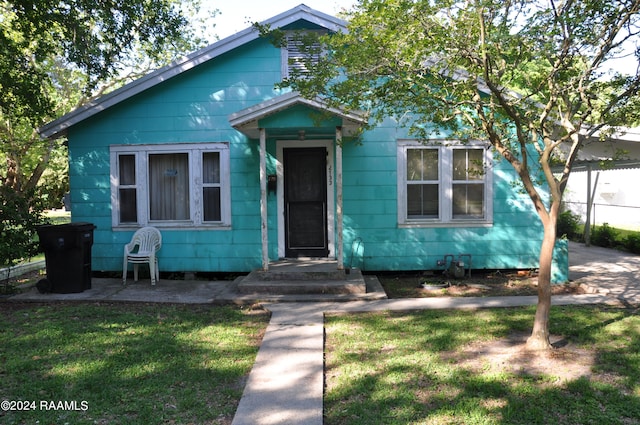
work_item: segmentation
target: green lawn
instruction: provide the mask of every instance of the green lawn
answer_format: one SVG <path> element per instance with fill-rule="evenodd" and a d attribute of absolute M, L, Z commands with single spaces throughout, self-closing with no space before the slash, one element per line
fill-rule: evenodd
<path fill-rule="evenodd" d="M 378 313 L 332 316 L 326 318 L 325 424 L 640 424 L 640 318 L 634 308 L 574 307 L 553 307 L 550 332 L 563 340 L 563 347 L 547 360 L 547 369 L 529 370 L 534 358 L 526 353 L 500 360 L 501 350 L 491 351 L 511 336 L 528 334 L 533 316 L 533 308 Z M 268 320 L 267 314 L 236 307 L 136 304 L 14 304 L 7 301 L 0 306 L 0 401 L 29 402 L 30 411 L 0 410 L 1 424 L 229 424 L 233 416 Z M 582 373 L 566 380 L 565 369 L 575 368 Z M 524 366 L 509 368 L 516 357 Z"/>
<path fill-rule="evenodd" d="M 45 212 L 44 216 L 45 216 L 53 225 L 71 223 L 71 215 L 70 211 L 60 210 L 50 210 Z"/>
<path fill-rule="evenodd" d="M 0 310 L 0 400 L 33 402 L 31 411 L 12 411 L 0 410 L 0 424 L 207 424 L 230 423 L 244 388 L 244 381 L 252 367 L 269 315 L 235 307 L 152 305 L 148 304 L 85 304 L 15 305 L 3 302 Z M 74 403 L 62 409 L 47 409 L 52 403 Z"/>
<path fill-rule="evenodd" d="M 326 323 L 326 367 L 325 424 L 554 424 L 640 424 L 640 318 L 635 310 L 576 306 L 552 308 L 551 334 L 563 336 L 565 345 L 551 356 L 534 358 L 531 354 L 505 347 L 504 340 L 510 335 L 519 334 L 527 337 L 535 310 L 528 308 L 471 311 L 425 311 L 410 313 L 377 313 L 328 317 Z M 563 375 L 572 370 L 579 372 L 571 379 Z M 504 351 L 512 353 L 512 357 L 501 357 Z"/>

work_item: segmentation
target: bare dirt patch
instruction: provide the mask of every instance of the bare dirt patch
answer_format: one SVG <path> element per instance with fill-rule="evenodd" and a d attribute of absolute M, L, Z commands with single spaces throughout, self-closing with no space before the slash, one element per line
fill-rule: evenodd
<path fill-rule="evenodd" d="M 595 359 L 593 351 L 576 347 L 557 336 L 552 336 L 551 339 L 554 349 L 545 351 L 534 351 L 528 350 L 524 347 L 529 334 L 513 334 L 505 338 L 492 341 L 474 342 L 454 352 L 447 352 L 442 354 L 442 358 L 475 372 L 496 373 L 504 372 L 519 375 L 524 375 L 547 379 L 549 384 L 561 383 L 574 380 L 583 377 L 589 377 L 593 376 L 592 369 Z"/>
<path fill-rule="evenodd" d="M 46 276 L 44 270 L 35 270 L 16 276 L 10 275 L 9 280 L 0 280 L 0 296 L 9 296 L 20 292 L 26 288 L 36 284 L 38 280 L 39 280 Z"/>
<path fill-rule="evenodd" d="M 417 298 L 451 296 L 456 297 L 499 296 L 513 296 L 536 295 L 538 278 L 536 273 L 532 271 L 500 271 L 494 272 L 474 271 L 470 277 L 456 278 L 437 273 L 378 274 L 378 277 L 389 298 Z M 563 294 L 583 294 L 588 291 L 582 286 L 572 282 L 552 286 L 552 294 L 556 295 Z"/>

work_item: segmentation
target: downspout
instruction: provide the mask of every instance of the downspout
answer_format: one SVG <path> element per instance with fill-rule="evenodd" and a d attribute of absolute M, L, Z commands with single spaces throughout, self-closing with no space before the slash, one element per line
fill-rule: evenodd
<path fill-rule="evenodd" d="M 264 128 L 260 128 L 260 177 L 260 201 L 261 223 L 262 255 L 262 267 L 263 271 L 268 271 L 269 267 L 268 248 L 267 208 L 267 188 L 266 165 L 266 132 Z"/>
<path fill-rule="evenodd" d="M 336 247 L 337 267 L 339 271 L 344 269 L 344 258 L 343 235 L 343 196 L 342 177 L 343 173 L 342 154 L 342 128 L 338 125 L 336 129 L 336 192 L 337 200 L 336 205 L 337 227 Z"/>

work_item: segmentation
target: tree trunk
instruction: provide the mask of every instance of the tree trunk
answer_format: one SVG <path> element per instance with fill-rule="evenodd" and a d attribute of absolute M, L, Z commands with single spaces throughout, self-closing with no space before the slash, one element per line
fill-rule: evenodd
<path fill-rule="evenodd" d="M 19 164 L 15 157 L 8 153 L 7 158 L 7 170 L 5 179 L 4 184 L 16 190 L 17 191 L 21 191 Z"/>
<path fill-rule="evenodd" d="M 526 348 L 532 350 L 546 350 L 552 348 L 549 337 L 549 319 L 551 304 L 551 273 L 556 234 L 557 211 L 552 207 L 548 219 L 544 221 L 544 234 L 540 252 L 539 263 L 538 286 L 538 300 L 532 333 L 528 339 L 526 344 Z"/>
<path fill-rule="evenodd" d="M 49 163 L 51 156 L 52 151 L 55 149 L 55 142 L 52 140 L 48 140 L 47 147 L 42 157 L 32 172 L 25 185 L 24 190 L 27 191 L 36 188 L 39 182 Z"/>

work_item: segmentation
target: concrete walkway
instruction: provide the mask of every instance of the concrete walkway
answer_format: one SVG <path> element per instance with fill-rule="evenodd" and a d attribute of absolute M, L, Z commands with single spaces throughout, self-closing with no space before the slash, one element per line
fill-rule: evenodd
<path fill-rule="evenodd" d="M 278 424 L 323 425 L 324 357 L 324 315 L 328 312 L 405 311 L 421 309 L 470 309 L 535 305 L 538 299 L 534 296 L 514 297 L 383 299 L 377 279 L 367 280 L 368 293 L 364 298 L 316 297 L 312 303 L 309 298 L 283 297 L 257 299 L 240 296 L 232 283 L 224 282 L 184 281 L 176 282 L 162 281 L 154 287 L 143 281 L 123 287 L 118 279 L 104 280 L 94 279 L 92 289 L 76 294 L 40 294 L 34 289 L 12 298 L 18 301 L 89 300 L 197 303 L 245 303 L 269 301 L 263 305 L 272 312 L 272 316 L 233 420 L 232 425 L 273 425 Z M 621 301 L 640 305 L 640 256 L 631 255 L 612 250 L 570 243 L 570 280 L 585 286 L 590 294 L 554 296 L 552 302 L 556 305 L 587 304 L 615 304 Z"/>
<path fill-rule="evenodd" d="M 266 308 L 272 312 L 272 317 L 234 418 L 232 425 L 323 425 L 324 359 L 324 314 L 381 311 L 406 311 L 424 309 L 468 309 L 527 306 L 536 304 L 537 296 L 520 297 L 394 299 L 390 300 L 362 301 L 343 303 L 288 303 L 266 304 Z M 605 294 L 586 294 L 575 296 L 554 296 L 553 305 L 615 304 L 616 300 Z"/>
<path fill-rule="evenodd" d="M 279 303 L 269 307 L 272 313 L 271 319 L 247 382 L 232 425 L 288 424 L 323 425 L 324 359 L 324 312 L 318 303 Z"/>
<path fill-rule="evenodd" d="M 405 311 L 420 309 L 472 309 L 496 307 L 511 307 L 536 305 L 537 296 L 517 297 L 449 298 L 393 299 L 339 303 L 288 303 L 264 304 L 272 313 L 272 318 L 235 416 L 232 425 L 265 425 L 286 424 L 323 425 L 323 416 L 324 367 L 323 334 L 324 313 L 334 312 Z M 617 304 L 621 300 L 636 304 L 640 303 L 640 256 L 630 255 L 611 250 L 570 243 L 570 279 L 585 286 L 592 293 L 581 295 L 565 295 L 552 297 L 552 304 L 557 305 Z"/>

